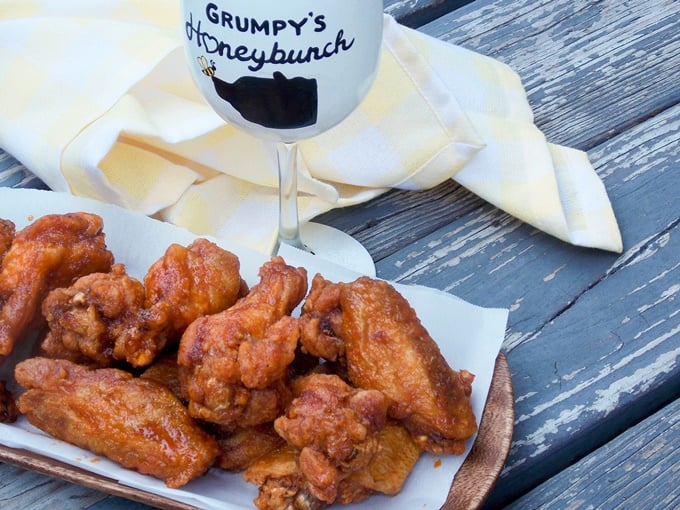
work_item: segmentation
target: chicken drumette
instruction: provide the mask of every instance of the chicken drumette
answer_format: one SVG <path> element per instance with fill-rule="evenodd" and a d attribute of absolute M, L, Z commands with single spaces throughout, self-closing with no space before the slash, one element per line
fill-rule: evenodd
<path fill-rule="evenodd" d="M 222 312 L 196 319 L 186 330 L 181 339 L 178 356 L 179 374 L 183 395 L 188 401 L 191 416 L 232 429 L 254 426 L 272 421 L 278 416 L 289 400 L 287 380 L 288 367 L 294 361 L 299 335 L 297 320 L 288 316 L 304 297 L 307 289 L 306 270 L 286 265 L 282 258 L 275 257 L 260 268 L 260 282 L 243 298 L 230 308 Z"/>
<path fill-rule="evenodd" d="M 476 432 L 476 423 L 469 399 L 474 376 L 465 370 L 456 371 L 451 368 L 407 301 L 394 287 L 383 281 L 362 277 L 351 283 L 332 283 L 317 275 L 314 280 L 300 319 L 302 349 L 310 353 L 344 365 L 349 381 L 356 387 L 381 391 L 390 399 L 389 416 L 402 422 L 422 449 L 436 453 L 463 453 L 466 440 Z"/>
<path fill-rule="evenodd" d="M 170 340 L 177 340 L 188 325 L 200 316 L 215 314 L 233 305 L 237 299 L 248 293 L 247 285 L 240 275 L 240 262 L 236 255 L 203 238 L 199 238 L 186 247 L 176 244 L 170 245 L 163 256 L 150 267 L 144 279 L 144 285 L 146 296 L 145 307 L 153 314 L 160 316 L 167 325 L 167 335 Z"/>
<path fill-rule="evenodd" d="M 38 314 L 41 302 L 50 290 L 69 285 L 79 277 L 95 272 L 108 272 L 112 266 L 113 256 L 106 246 L 102 219 L 96 215 L 85 213 L 68 213 L 43 216 L 30 225 L 19 231 L 5 254 L 0 271 L 0 360 L 11 352 L 15 344 L 27 331 Z"/>
<path fill-rule="evenodd" d="M 49 326 L 49 331 L 42 343 L 42 349 L 49 357 L 67 359 L 75 362 L 94 363 L 102 367 L 110 366 L 115 362 L 114 355 L 117 342 L 125 342 L 131 332 L 135 331 L 144 302 L 144 290 L 141 282 L 128 276 L 123 265 L 115 264 L 110 273 L 95 273 L 79 278 L 72 286 L 56 289 L 50 292 L 42 303 L 42 312 Z"/>

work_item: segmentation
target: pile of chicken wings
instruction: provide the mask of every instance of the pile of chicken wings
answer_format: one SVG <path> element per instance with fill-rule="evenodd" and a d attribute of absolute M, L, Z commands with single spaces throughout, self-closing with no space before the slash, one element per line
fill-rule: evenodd
<path fill-rule="evenodd" d="M 14 377 L 23 390 L 15 399 L 0 381 L 0 420 L 11 423 L 21 413 L 34 425 L 53 436 L 109 458 L 128 468 L 163 479 L 169 487 L 179 487 L 213 468 L 243 473 L 244 479 L 260 488 L 254 504 L 261 509 L 321 509 L 331 504 L 359 502 L 377 493 L 396 495 L 422 452 L 461 454 L 477 427 L 470 403 L 473 374 L 451 368 L 405 298 L 389 283 L 364 276 L 351 283 L 333 283 L 317 273 L 309 285 L 306 269 L 289 265 L 279 256 L 261 265 L 258 282 L 250 288 L 241 276 L 238 256 L 201 237 L 186 247 L 174 244 L 151 266 L 142 281 L 132 278 L 107 247 L 102 218 L 83 212 L 42 216 L 17 232 L 12 222 L 0 219 L 0 363 L 29 335 L 39 339 L 33 356 L 16 363 Z M 291 315 L 302 304 L 298 317 Z"/>

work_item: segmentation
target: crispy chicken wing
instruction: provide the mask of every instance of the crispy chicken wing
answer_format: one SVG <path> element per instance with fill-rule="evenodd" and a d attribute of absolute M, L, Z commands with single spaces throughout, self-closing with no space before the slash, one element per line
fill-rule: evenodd
<path fill-rule="evenodd" d="M 116 263 L 110 273 L 95 273 L 79 278 L 72 286 L 55 289 L 48 294 L 42 304 L 42 312 L 48 324 L 49 331 L 42 343 L 42 349 L 50 357 L 66 359 L 76 362 L 94 363 L 102 367 L 110 366 L 115 362 L 114 353 L 117 342 L 125 342 L 131 334 L 148 334 L 137 327 L 144 304 L 145 295 L 142 283 L 126 274 L 124 266 Z"/>
<path fill-rule="evenodd" d="M 217 313 L 233 305 L 237 299 L 247 292 L 247 287 L 240 275 L 240 263 L 236 255 L 205 239 L 199 238 L 186 247 L 176 244 L 170 245 L 162 257 L 151 266 L 144 279 L 145 297 L 144 309 L 136 329 L 128 331 L 126 338 L 117 342 L 114 355 L 117 359 L 126 360 L 135 366 L 147 366 L 169 345 L 175 345 L 188 325 L 200 316 Z"/>
<path fill-rule="evenodd" d="M 18 399 L 18 407 L 33 425 L 55 437 L 109 458 L 128 468 L 163 479 L 169 487 L 179 487 L 205 472 L 212 464 L 218 453 L 217 441 L 194 422 L 178 399 L 165 387 L 151 380 L 136 378 L 126 372 L 111 368 L 93 370 L 66 360 L 54 360 L 46 358 L 31 358 L 18 364 L 15 370 L 16 380 L 27 389 Z"/>
<path fill-rule="evenodd" d="M 188 325 L 200 316 L 215 314 L 233 305 L 238 298 L 248 293 L 247 285 L 240 275 L 240 262 L 236 255 L 203 238 L 199 238 L 186 247 L 176 244 L 170 245 L 163 256 L 150 267 L 144 279 L 146 294 L 145 307 L 165 316 L 168 324 L 168 334 L 171 338 L 181 334 Z"/>
<path fill-rule="evenodd" d="M 299 335 L 297 321 L 288 315 L 304 298 L 307 288 L 306 270 L 286 265 L 282 258 L 275 257 L 260 268 L 260 282 L 243 298 L 230 308 L 222 312 L 195 320 L 187 329 L 181 338 L 178 357 L 180 380 L 183 394 L 189 402 L 189 411 L 194 417 L 230 428 L 254 426 L 274 420 L 288 401 L 289 395 L 286 378 L 288 367 L 294 359 Z"/>
<path fill-rule="evenodd" d="M 4 258 L 0 272 L 0 359 L 9 354 L 18 340 L 27 330 L 36 316 L 43 298 L 54 288 L 69 285 L 77 278 L 90 273 L 109 271 L 113 262 L 113 256 L 106 246 L 102 219 L 96 215 L 85 213 L 68 213 L 43 216 L 30 225 L 18 232 Z"/>
<path fill-rule="evenodd" d="M 8 251 L 15 236 L 15 227 L 14 223 L 9 220 L 4 219 L 0 218 L 0 263 L 1 265 L 4 255 Z"/>
<path fill-rule="evenodd" d="M 83 359 L 96 362 L 100 367 L 109 366 L 118 361 L 126 361 L 136 367 L 149 366 L 167 345 L 172 345 L 187 326 L 198 316 L 215 313 L 232 305 L 246 288 L 240 277 L 238 257 L 204 239 L 198 239 L 186 248 L 173 243 L 161 258 L 152 265 L 142 283 L 126 274 L 123 265 L 116 265 L 110 273 L 98 273 L 81 278 L 70 288 L 57 289 L 50 293 L 43 304 L 43 315 L 47 318 L 50 331 L 42 347 L 48 355 L 76 361 Z"/>
<path fill-rule="evenodd" d="M 284 445 L 285 441 L 276 433 L 271 424 L 266 424 L 227 432 L 212 431 L 217 438 L 220 448 L 220 452 L 215 465 L 222 469 L 234 472 L 243 471 L 263 456 Z"/>
<path fill-rule="evenodd" d="M 367 466 L 378 449 L 377 434 L 385 424 L 388 404 L 384 395 L 378 391 L 352 388 L 336 375 L 313 374 L 297 379 L 293 385 L 293 399 L 283 415 L 274 422 L 274 428 L 287 442 L 300 450 L 299 467 L 309 485 L 308 490 L 318 499 L 331 504 L 337 499 L 340 483 L 352 473 Z"/>
<path fill-rule="evenodd" d="M 310 353 L 329 359 L 345 361 L 348 378 L 355 387 L 382 391 L 390 400 L 389 416 L 402 421 L 420 447 L 431 452 L 461 454 L 465 448 L 464 441 L 472 436 L 476 430 L 476 423 L 469 399 L 473 377 L 469 372 L 452 370 L 406 300 L 394 287 L 383 281 L 362 277 L 351 283 L 332 283 L 317 275 L 314 280 L 300 320 L 302 346 Z"/>
<path fill-rule="evenodd" d="M 339 481 L 336 503 L 347 504 L 360 502 L 377 493 L 395 495 L 401 490 L 420 455 L 421 451 L 403 426 L 396 422 L 390 421 L 377 433 L 378 449 L 367 465 Z M 314 488 L 304 474 L 300 466 L 300 450 L 289 443 L 269 452 L 251 464 L 244 473 L 244 480 L 258 487 L 258 495 L 254 502 L 260 510 L 294 509 L 299 510 L 317 510 L 327 507 L 328 503 L 314 496 Z"/>
<path fill-rule="evenodd" d="M 314 496 L 310 491 L 310 486 L 299 467 L 299 458 L 300 450 L 291 445 L 286 444 L 265 455 L 250 465 L 244 473 L 244 480 L 258 487 L 258 495 L 254 502 L 259 510 L 279 510 L 283 509 L 298 510 L 321 510 L 328 505 Z"/>

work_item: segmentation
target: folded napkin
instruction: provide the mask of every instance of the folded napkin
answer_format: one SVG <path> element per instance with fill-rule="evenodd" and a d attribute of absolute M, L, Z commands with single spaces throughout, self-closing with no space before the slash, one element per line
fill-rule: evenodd
<path fill-rule="evenodd" d="M 226 124 L 207 106 L 190 78 L 181 45 L 178 0 L 111 0 L 93 3 L 76 0 L 3 0 L 0 17 L 0 144 L 55 190 L 115 203 L 186 227 L 196 233 L 228 237 L 269 253 L 275 243 L 278 218 L 276 161 L 273 147 Z M 304 221 L 330 209 L 363 202 L 391 188 L 425 189 L 451 178 L 498 207 L 541 230 L 573 244 L 621 252 L 621 236 L 604 187 L 583 152 L 549 143 L 536 127 L 519 77 L 503 63 L 403 27 L 386 15 L 383 48 L 377 82 L 361 106 L 338 127 L 300 144 L 300 215 Z"/>

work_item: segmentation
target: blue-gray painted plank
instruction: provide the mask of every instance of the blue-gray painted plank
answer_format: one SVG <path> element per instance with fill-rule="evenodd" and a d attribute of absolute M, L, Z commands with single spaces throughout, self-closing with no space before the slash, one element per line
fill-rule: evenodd
<path fill-rule="evenodd" d="M 394 17 L 404 24 L 411 27 L 416 27 L 420 26 L 454 10 L 472 2 L 472 0 L 385 0 L 384 4 L 386 12 Z"/>
<path fill-rule="evenodd" d="M 557 475 L 509 506 L 506 510 L 560 510 L 566 508 L 572 510 L 630 508 L 650 510 L 680 508 L 680 404 L 677 400 L 572 466 Z"/>
<path fill-rule="evenodd" d="M 0 187 L 34 188 L 39 189 L 47 189 L 41 180 L 36 177 L 29 171 L 23 165 L 10 155 L 0 149 Z"/>
<path fill-rule="evenodd" d="M 643 2 L 633 2 L 578 0 L 571 1 L 549 0 L 518 2 L 514 0 L 479 0 L 423 27 L 422 31 L 506 62 L 521 76 L 536 114 L 536 122 L 549 136 L 552 141 L 587 149 L 680 101 L 680 89 L 677 85 L 680 63 L 680 3 L 675 0 L 647 0 Z"/>

